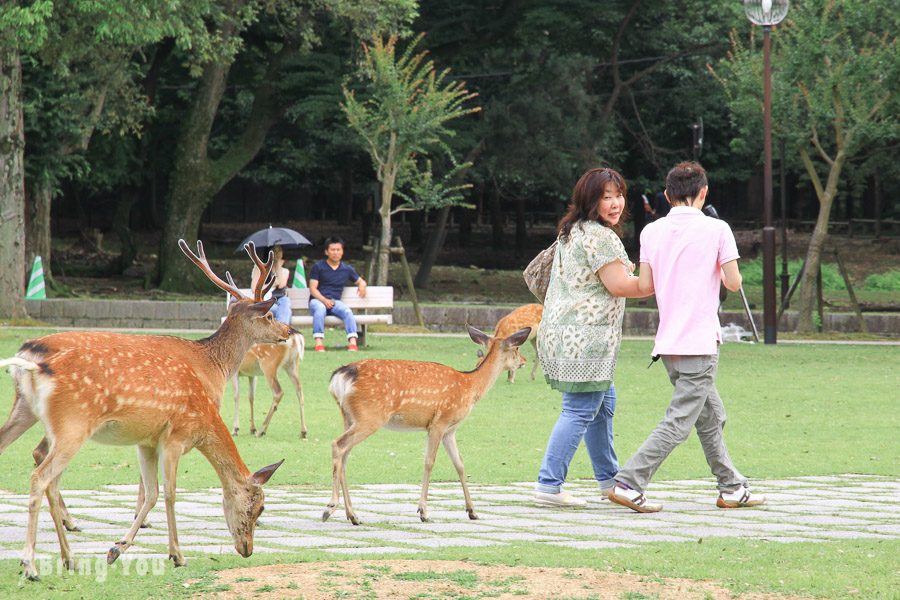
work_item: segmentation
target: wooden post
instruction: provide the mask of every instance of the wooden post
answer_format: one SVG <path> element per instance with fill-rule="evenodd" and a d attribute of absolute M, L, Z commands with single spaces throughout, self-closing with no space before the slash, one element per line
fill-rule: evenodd
<path fill-rule="evenodd" d="M 860 326 L 860 330 L 864 333 L 868 333 L 867 325 L 862 314 L 861 308 L 858 302 L 848 274 L 842 262 L 837 249 L 834 249 L 834 256 L 848 292 L 851 304 L 858 318 Z"/>
<path fill-rule="evenodd" d="M 411 273 L 405 253 L 401 238 L 398 235 L 395 239 L 396 247 L 391 247 L 391 253 L 395 253 L 400 256 L 402 268 L 410 294 L 412 300 L 415 313 L 419 326 L 423 328 L 425 327 L 424 321 L 418 301 Z"/>
<path fill-rule="evenodd" d="M 818 269 L 816 282 L 817 290 L 817 311 L 819 318 L 820 325 L 819 330 L 821 332 L 825 332 L 823 302 L 823 288 L 821 267 L 821 263 Z"/>
<path fill-rule="evenodd" d="M 782 297 L 782 303 L 777 316 L 777 320 L 779 322 L 784 312 L 789 305 L 790 301 L 800 282 L 805 270 L 806 263 L 805 258 L 802 264 L 797 275 L 786 296 Z"/>

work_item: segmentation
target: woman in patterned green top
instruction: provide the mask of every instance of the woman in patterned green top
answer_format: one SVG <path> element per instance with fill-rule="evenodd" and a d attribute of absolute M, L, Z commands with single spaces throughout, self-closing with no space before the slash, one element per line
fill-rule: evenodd
<path fill-rule="evenodd" d="M 584 439 L 597 481 L 603 493 L 613 486 L 618 463 L 613 444 L 612 422 L 616 401 L 613 377 L 620 345 L 626 297 L 642 297 L 630 262 L 621 240 L 621 222 L 626 217 L 625 198 L 627 187 L 621 175 L 612 169 L 603 168 L 587 171 L 576 184 L 570 205 L 559 225 L 559 238 L 537 340 L 539 357 L 547 382 L 562 393 L 562 410 L 550 437 L 540 470 L 535 495 L 537 503 L 556 506 L 583 506 L 587 502 L 562 490 L 571 460 L 580 443 Z"/>

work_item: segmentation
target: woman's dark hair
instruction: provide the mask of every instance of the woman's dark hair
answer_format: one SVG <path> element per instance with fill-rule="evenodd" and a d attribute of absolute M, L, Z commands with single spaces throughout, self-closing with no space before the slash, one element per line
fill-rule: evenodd
<path fill-rule="evenodd" d="M 621 223 L 628 218 L 627 203 L 623 208 L 622 216 L 616 225 L 610 225 L 602 220 L 599 215 L 599 202 L 607 185 L 613 184 L 624 197 L 627 193 L 627 186 L 623 177 L 617 171 L 607 168 L 594 168 L 583 174 L 574 187 L 572 198 L 566 213 L 559 222 L 558 233 L 563 239 L 567 239 L 573 226 L 580 221 L 589 220 L 598 222 L 614 231 L 619 237 L 623 235 Z"/>

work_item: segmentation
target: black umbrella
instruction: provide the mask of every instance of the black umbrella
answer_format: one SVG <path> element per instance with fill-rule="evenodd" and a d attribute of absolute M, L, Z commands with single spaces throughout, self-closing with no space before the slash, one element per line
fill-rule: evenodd
<path fill-rule="evenodd" d="M 311 246 L 313 245 L 306 237 L 292 229 L 280 227 L 274 227 L 271 226 L 257 231 L 246 238 L 240 243 L 235 252 L 243 252 L 245 244 L 252 242 L 258 247 L 265 247 L 269 248 L 278 245 L 286 249 L 298 248 L 304 246 Z"/>

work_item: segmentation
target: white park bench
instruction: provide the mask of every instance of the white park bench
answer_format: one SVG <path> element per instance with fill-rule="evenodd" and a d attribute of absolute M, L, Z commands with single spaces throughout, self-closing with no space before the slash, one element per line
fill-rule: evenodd
<path fill-rule="evenodd" d="M 358 326 L 359 340 L 360 344 L 366 344 L 367 326 L 371 324 L 392 324 L 392 317 L 394 291 L 392 286 L 368 286 L 366 296 L 362 298 L 358 296 L 357 291 L 358 287 L 345 287 L 340 300 L 353 310 L 354 316 Z M 298 288 L 290 287 L 285 289 L 291 302 L 292 315 L 291 326 L 312 326 L 313 318 L 308 309 L 310 293 L 308 288 Z M 343 326 L 343 321 L 337 317 L 329 315 L 326 318 L 326 325 L 337 326 Z M 252 290 L 242 288 L 241 292 L 247 296 L 252 298 Z M 226 308 L 231 299 L 230 295 L 226 294 Z"/>

